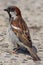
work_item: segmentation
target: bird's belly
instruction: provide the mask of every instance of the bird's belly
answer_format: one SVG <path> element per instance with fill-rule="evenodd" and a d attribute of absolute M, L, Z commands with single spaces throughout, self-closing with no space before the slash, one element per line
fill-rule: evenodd
<path fill-rule="evenodd" d="M 8 30 L 9 34 L 9 38 L 10 42 L 14 45 L 14 48 L 17 48 L 17 44 L 19 44 L 20 42 L 20 45 L 19 45 L 22 49 L 26 50 L 25 49 L 21 44 L 21 43 L 19 39 L 16 35 L 12 30 L 10 27 Z"/>
<path fill-rule="evenodd" d="M 17 42 L 19 42 L 19 40 L 15 34 L 12 30 L 10 26 L 8 29 L 8 37 L 9 39 L 8 40 L 10 41 L 9 45 L 10 43 L 15 47 L 13 48 L 17 47 Z"/>

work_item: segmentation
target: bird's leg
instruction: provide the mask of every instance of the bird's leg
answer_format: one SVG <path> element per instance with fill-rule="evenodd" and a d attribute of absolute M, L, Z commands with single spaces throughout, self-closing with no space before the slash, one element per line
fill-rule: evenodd
<path fill-rule="evenodd" d="M 13 49 L 13 54 L 17 54 L 17 49 L 18 51 L 20 47 L 17 43 L 17 48 Z"/>

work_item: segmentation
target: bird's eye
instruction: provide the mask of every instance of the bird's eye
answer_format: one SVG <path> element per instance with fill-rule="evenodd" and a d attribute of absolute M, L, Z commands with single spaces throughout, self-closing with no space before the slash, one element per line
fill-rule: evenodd
<path fill-rule="evenodd" d="M 8 10 L 12 12 L 13 10 L 13 9 L 9 7 Z"/>
<path fill-rule="evenodd" d="M 14 9 L 12 8 L 9 10 L 12 12 L 14 12 Z"/>

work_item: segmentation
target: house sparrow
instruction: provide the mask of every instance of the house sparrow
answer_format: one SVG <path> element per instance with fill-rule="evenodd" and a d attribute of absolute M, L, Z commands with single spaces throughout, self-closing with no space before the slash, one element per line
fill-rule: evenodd
<path fill-rule="evenodd" d="M 18 46 L 16 50 L 19 49 L 19 46 L 23 46 L 23 47 L 27 48 L 27 49 L 30 53 L 31 57 L 32 55 L 33 60 L 37 61 L 40 60 L 40 59 L 36 53 L 34 51 L 32 47 L 32 42 L 30 36 L 29 30 L 27 25 L 22 17 L 21 12 L 19 8 L 15 6 L 10 6 L 6 9 L 3 10 L 6 11 L 9 15 L 9 20 L 11 28 L 13 32 L 17 39 L 16 42 L 17 40 L 17 46 Z M 18 42 L 19 39 L 20 42 Z"/>

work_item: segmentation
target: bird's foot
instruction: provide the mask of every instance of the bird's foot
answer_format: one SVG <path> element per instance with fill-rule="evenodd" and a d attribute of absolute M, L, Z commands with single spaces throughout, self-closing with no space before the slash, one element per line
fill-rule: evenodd
<path fill-rule="evenodd" d="M 12 54 L 17 54 L 17 52 L 18 51 L 14 50 L 13 49 Z"/>
<path fill-rule="evenodd" d="M 16 51 L 20 49 L 18 48 L 14 48 L 12 52 L 13 54 L 17 54 L 18 52 Z"/>

